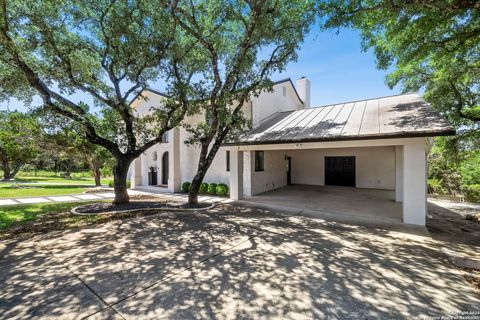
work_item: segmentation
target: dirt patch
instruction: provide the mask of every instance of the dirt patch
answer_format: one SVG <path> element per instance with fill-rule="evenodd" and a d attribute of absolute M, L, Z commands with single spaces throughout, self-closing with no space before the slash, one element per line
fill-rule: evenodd
<path fill-rule="evenodd" d="M 460 244 L 470 245 L 480 247 L 480 223 L 469 220 L 465 217 L 473 213 L 470 211 L 461 211 L 450 208 L 446 204 L 445 206 L 440 203 L 433 203 L 429 201 L 428 205 L 427 228 L 434 239 Z"/>
<path fill-rule="evenodd" d="M 94 193 L 103 193 L 114 192 L 114 190 L 113 188 L 101 187 L 93 187 L 95 188 L 90 188 L 83 192 L 87 194 Z"/>
<path fill-rule="evenodd" d="M 459 268 L 461 271 L 463 276 L 466 280 L 473 288 L 476 294 L 480 296 L 480 270 L 476 269 L 464 268 Z"/>
<path fill-rule="evenodd" d="M 125 211 L 138 210 L 149 209 L 147 210 L 156 209 L 160 210 L 165 209 L 204 209 L 210 207 L 212 203 L 200 203 L 196 205 L 190 205 L 185 203 L 160 201 L 157 199 L 148 199 L 143 198 L 140 200 L 131 201 L 129 204 L 114 205 L 110 203 L 96 203 L 83 205 L 75 208 L 76 213 L 81 214 L 100 214 Z"/>

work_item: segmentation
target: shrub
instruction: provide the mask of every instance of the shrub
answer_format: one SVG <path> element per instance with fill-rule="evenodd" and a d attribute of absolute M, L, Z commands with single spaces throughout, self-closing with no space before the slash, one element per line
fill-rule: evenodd
<path fill-rule="evenodd" d="M 187 181 L 183 183 L 181 188 L 183 192 L 188 193 L 189 191 L 191 186 L 191 182 L 189 182 Z"/>
<path fill-rule="evenodd" d="M 463 188 L 463 194 L 466 201 L 471 202 L 480 202 L 480 184 L 474 184 L 470 185 L 464 185 Z"/>
<path fill-rule="evenodd" d="M 114 182 L 115 181 L 111 180 L 108 182 L 108 186 L 111 188 L 115 187 L 114 186 Z M 131 188 L 131 181 L 129 180 L 127 180 L 126 185 L 127 183 L 127 188 Z"/>
<path fill-rule="evenodd" d="M 225 196 L 229 194 L 229 187 L 225 184 L 221 183 L 217 185 L 216 190 L 216 194 L 218 195 Z"/>
<path fill-rule="evenodd" d="M 209 187 L 208 183 L 202 182 L 204 183 L 201 183 L 199 190 L 200 193 L 207 193 Z"/>
<path fill-rule="evenodd" d="M 216 185 L 216 183 L 212 183 L 210 184 L 209 184 L 207 192 L 209 193 L 207 194 L 216 194 L 217 183 Z"/>
<path fill-rule="evenodd" d="M 432 179 L 428 179 L 427 186 L 428 184 L 428 193 L 431 194 L 435 194 L 444 195 L 449 193 L 443 185 L 442 180 L 434 178 L 430 178 Z"/>

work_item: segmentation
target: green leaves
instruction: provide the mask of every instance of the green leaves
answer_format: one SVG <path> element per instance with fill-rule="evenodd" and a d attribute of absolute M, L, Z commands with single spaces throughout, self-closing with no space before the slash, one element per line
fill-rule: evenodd
<path fill-rule="evenodd" d="M 373 48 L 377 58 L 377 66 L 382 69 L 394 69 L 385 81 L 391 88 L 399 84 L 404 91 L 414 91 L 425 90 L 424 98 L 457 125 L 471 125 L 480 121 L 480 117 L 468 110 L 480 104 L 479 88 L 480 84 L 480 5 L 474 1 L 417 1 L 411 2 L 374 0 L 370 1 L 350 0 L 352 1 L 326 1 L 319 5 L 320 13 L 328 16 L 324 23 L 324 28 L 338 28 L 344 26 L 351 26 L 359 29 L 362 33 L 364 49 Z"/>
<path fill-rule="evenodd" d="M 8 112 L 4 111 L 0 113 L 0 167 L 4 172 L 4 177 L 8 179 L 12 178 L 24 163 L 36 157 L 39 151 L 38 140 L 41 133 L 40 127 L 37 121 L 31 115 L 18 112 Z"/>

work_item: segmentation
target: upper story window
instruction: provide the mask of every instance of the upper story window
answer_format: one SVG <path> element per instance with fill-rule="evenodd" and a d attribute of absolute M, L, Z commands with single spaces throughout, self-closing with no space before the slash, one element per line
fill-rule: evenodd
<path fill-rule="evenodd" d="M 157 151 L 153 152 L 152 156 L 152 160 L 155 161 L 157 161 L 157 152 L 155 152 Z"/>
<path fill-rule="evenodd" d="M 285 98 L 286 96 L 286 87 L 282 87 L 283 95 Z"/>
<path fill-rule="evenodd" d="M 264 171 L 264 151 L 255 151 L 255 172 Z"/>
<path fill-rule="evenodd" d="M 169 137 L 168 132 L 165 132 L 162 136 L 162 143 L 168 143 L 169 141 Z"/>
<path fill-rule="evenodd" d="M 230 170 L 230 152 L 228 149 L 226 152 L 226 171 L 229 172 Z"/>

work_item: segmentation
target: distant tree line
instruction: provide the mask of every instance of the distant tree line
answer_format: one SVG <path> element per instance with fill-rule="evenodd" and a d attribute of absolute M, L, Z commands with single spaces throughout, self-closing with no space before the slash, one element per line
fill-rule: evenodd
<path fill-rule="evenodd" d="M 96 186 L 100 186 L 102 173 L 112 175 L 113 160 L 110 154 L 105 149 L 87 142 L 82 138 L 74 124 L 52 114 L 48 115 L 44 114 L 40 115 L 33 113 L 24 113 L 16 111 L 1 111 L 0 116 L 0 166 L 3 180 L 13 180 L 20 170 L 45 171 L 50 171 L 68 178 L 72 172 L 85 171 L 90 171 L 95 181 Z"/>

